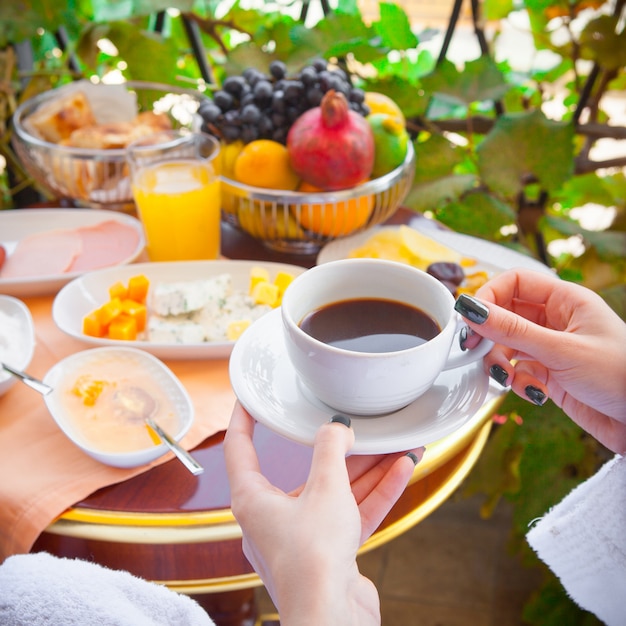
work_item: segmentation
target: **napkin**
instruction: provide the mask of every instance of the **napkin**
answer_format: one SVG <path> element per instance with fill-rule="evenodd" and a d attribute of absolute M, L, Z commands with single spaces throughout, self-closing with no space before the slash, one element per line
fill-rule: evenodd
<path fill-rule="evenodd" d="M 593 476 L 573 490 L 564 500 L 548 512 L 526 535 L 530 545 L 559 578 L 572 599 L 581 607 L 592 612 L 609 626 L 623 626 L 626 622 L 626 610 L 624 599 L 626 588 L 626 457 L 618 455 L 607 463 Z"/>
<path fill-rule="evenodd" d="M 123 571 L 112 570 L 93 563 L 76 559 L 57 558 L 45 553 L 11 556 L 0 567 L 0 622 L 5 626 L 39 626 L 57 624 L 81 626 L 96 623 L 102 626 L 169 626 L 173 624 L 182 624 L 190 626 L 210 626 L 215 624 L 195 601 L 157 584 L 148 582 Z"/>
<path fill-rule="evenodd" d="M 130 469 L 115 468 L 97 462 L 71 443 L 57 426 L 38 393 L 22 384 L 15 384 L 0 400 L 0 476 L 4 477 L 0 484 L 0 563 L 9 555 L 28 552 L 41 532 L 68 508 L 102 487 L 123 481 L 173 458 L 171 452 L 148 465 Z M 191 449 L 213 434 L 226 429 L 235 399 L 229 380 L 227 359 L 210 361 L 166 361 L 168 365 L 185 386 L 194 403 L 195 419 L 190 430 L 180 443 L 186 448 Z M 36 350 L 28 373 L 40 378 L 59 360 L 88 346 L 67 336 L 56 327 L 51 316 L 53 297 L 24 299 L 33 316 L 36 332 Z"/>

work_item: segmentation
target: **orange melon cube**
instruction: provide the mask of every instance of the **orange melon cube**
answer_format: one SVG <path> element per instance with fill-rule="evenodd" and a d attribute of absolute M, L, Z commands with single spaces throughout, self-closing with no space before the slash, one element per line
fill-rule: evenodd
<path fill-rule="evenodd" d="M 138 275 L 130 278 L 128 282 L 128 298 L 137 302 L 145 303 L 147 297 L 149 286 L 149 279 L 144 275 Z"/>
<path fill-rule="evenodd" d="M 96 311 L 92 311 L 83 318 L 83 325 L 82 330 L 85 335 L 98 338 L 102 338 L 106 333 L 106 328 L 100 321 L 99 317 Z"/>
<path fill-rule="evenodd" d="M 137 323 L 136 319 L 126 314 L 122 313 L 111 322 L 109 329 L 109 338 L 119 340 L 127 340 L 132 341 L 137 339 Z"/>
<path fill-rule="evenodd" d="M 147 308 L 145 304 L 129 299 L 122 300 L 122 313 L 135 319 L 137 327 L 137 332 L 141 332 L 145 329 L 147 321 Z"/>
<path fill-rule="evenodd" d="M 109 287 L 109 296 L 111 300 L 117 298 L 124 301 L 128 296 L 128 290 L 126 286 L 120 281 L 119 281 Z"/>
<path fill-rule="evenodd" d="M 108 327 L 112 320 L 121 313 L 121 300 L 118 298 L 114 298 L 103 305 L 98 309 L 96 311 L 98 318 L 103 327 Z"/>

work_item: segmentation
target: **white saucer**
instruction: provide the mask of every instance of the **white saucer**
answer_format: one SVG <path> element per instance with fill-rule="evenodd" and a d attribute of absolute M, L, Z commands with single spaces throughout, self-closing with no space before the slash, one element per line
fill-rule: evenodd
<path fill-rule="evenodd" d="M 276 309 L 253 323 L 236 342 L 230 358 L 229 369 L 231 384 L 237 397 L 245 409 L 258 421 L 284 437 L 303 444 L 312 445 L 319 426 L 330 419 L 335 411 L 315 398 L 299 380 L 289 361 L 283 337 L 280 309 Z M 373 454 L 403 451 L 431 443 L 442 438 L 463 426 L 483 405 L 487 396 L 489 381 L 480 360 L 467 366 L 444 372 L 437 378 L 432 388 L 410 405 L 394 413 L 375 417 L 350 416 L 355 434 L 355 444 L 351 452 L 357 454 Z"/>

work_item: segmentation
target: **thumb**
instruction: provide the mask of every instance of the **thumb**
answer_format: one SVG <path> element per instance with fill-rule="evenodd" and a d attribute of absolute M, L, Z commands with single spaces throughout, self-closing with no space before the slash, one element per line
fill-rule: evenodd
<path fill-rule="evenodd" d="M 315 441 L 311 467 L 305 490 L 311 493 L 318 493 L 327 494 L 339 488 L 350 490 L 350 480 L 346 464 L 346 455 L 354 443 L 354 433 L 351 427 L 349 418 L 341 415 L 336 415 L 329 422 L 321 426 L 317 433 Z"/>
<path fill-rule="evenodd" d="M 554 350 L 555 342 L 562 342 L 568 333 L 549 329 L 539 324 L 533 322 L 509 310 L 492 303 L 487 304 L 467 294 L 461 294 L 455 304 L 455 310 L 463 316 L 472 330 L 481 336 L 516 351 L 510 358 L 515 359 L 526 359 L 530 358 L 538 361 L 549 367 L 556 366 L 559 352 Z"/>

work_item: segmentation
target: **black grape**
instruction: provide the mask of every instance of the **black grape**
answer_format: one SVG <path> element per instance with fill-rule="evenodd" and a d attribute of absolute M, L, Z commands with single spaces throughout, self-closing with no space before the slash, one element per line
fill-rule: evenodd
<path fill-rule="evenodd" d="M 287 68 L 284 62 L 276 60 L 271 63 L 269 67 L 270 73 L 274 78 L 279 79 L 284 78 L 287 73 Z"/>
<path fill-rule="evenodd" d="M 285 63 L 279 60 L 271 61 L 267 74 L 256 68 L 246 68 L 241 75 L 227 77 L 211 99 L 202 102 L 198 109 L 203 129 L 228 143 L 240 139 L 245 143 L 261 138 L 270 139 L 285 144 L 288 132 L 295 120 L 306 111 L 319 105 L 325 93 L 330 89 L 343 93 L 347 98 L 351 109 L 364 116 L 370 113 L 364 101 L 365 97 L 364 91 L 353 86 L 347 74 L 342 69 L 329 69 L 326 60 L 318 58 L 291 75 Z"/>
<path fill-rule="evenodd" d="M 235 101 L 233 97 L 228 93 L 224 91 L 217 91 L 214 95 L 213 102 L 224 112 L 230 110 L 233 106 Z"/>

